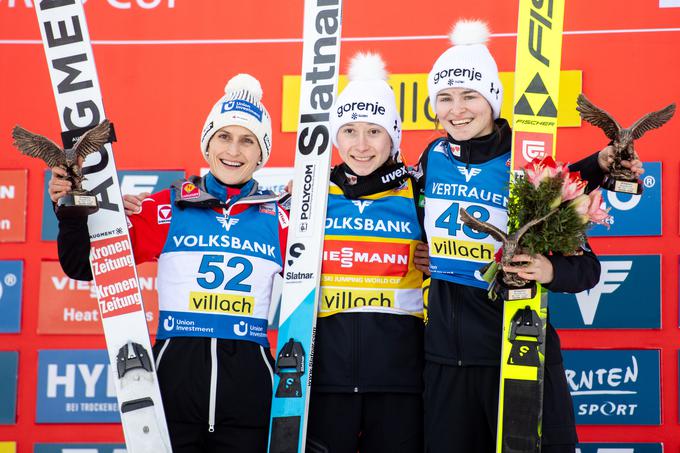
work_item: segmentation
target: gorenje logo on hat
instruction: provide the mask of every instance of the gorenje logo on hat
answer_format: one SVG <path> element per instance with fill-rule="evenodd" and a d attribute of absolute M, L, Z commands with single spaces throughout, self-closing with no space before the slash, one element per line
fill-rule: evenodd
<path fill-rule="evenodd" d="M 235 111 L 244 112 L 256 118 L 260 123 L 262 120 L 262 110 L 255 105 L 251 103 L 244 100 L 237 99 L 233 100 L 222 102 L 221 113 L 225 113 L 231 111 Z"/>
<path fill-rule="evenodd" d="M 344 113 L 354 111 L 367 112 L 368 114 L 360 115 L 362 114 L 357 114 L 351 118 L 355 119 L 358 117 L 369 117 L 368 113 L 369 114 L 374 115 L 385 115 L 385 107 L 379 105 L 379 102 L 371 103 L 373 102 L 348 102 L 338 107 L 337 112 L 338 118 L 342 117 Z"/>
<path fill-rule="evenodd" d="M 434 83 L 437 84 L 441 79 L 450 78 L 451 76 L 455 77 L 466 78 L 471 81 L 475 80 L 480 81 L 482 80 L 482 73 L 478 71 L 474 68 L 451 68 L 443 70 L 439 72 L 434 75 Z"/>

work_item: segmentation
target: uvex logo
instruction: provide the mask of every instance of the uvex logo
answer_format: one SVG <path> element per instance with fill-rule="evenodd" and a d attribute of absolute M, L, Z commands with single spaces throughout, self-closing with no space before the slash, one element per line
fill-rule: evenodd
<path fill-rule="evenodd" d="M 381 181 L 384 183 L 389 183 L 387 182 L 393 181 L 402 177 L 408 174 L 408 170 L 404 167 L 400 167 L 395 170 L 387 174 L 386 174 L 381 177 Z"/>

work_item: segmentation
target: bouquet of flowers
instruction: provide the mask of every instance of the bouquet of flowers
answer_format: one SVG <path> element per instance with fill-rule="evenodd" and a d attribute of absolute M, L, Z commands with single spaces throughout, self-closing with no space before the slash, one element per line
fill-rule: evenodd
<path fill-rule="evenodd" d="M 559 253 L 567 255 L 577 253 L 580 247 L 586 240 L 586 232 L 592 223 L 607 225 L 608 210 L 602 210 L 602 195 L 599 188 L 585 195 L 586 181 L 582 180 L 578 172 L 570 172 L 567 165 L 556 162 L 549 156 L 541 160 L 535 159 L 523 169 L 523 174 L 517 176 L 511 184 L 508 211 L 509 221 L 508 234 L 486 222 L 481 222 L 465 211 L 461 211 L 461 220 L 474 229 L 488 233 L 503 244 L 494 261 L 484 268 L 484 278 L 493 284 L 497 279 L 499 270 L 505 265 L 509 265 L 516 254 L 540 254 Z M 526 285 L 527 281 L 512 273 L 506 273 L 501 270 L 500 278 L 508 287 L 520 287 Z"/>

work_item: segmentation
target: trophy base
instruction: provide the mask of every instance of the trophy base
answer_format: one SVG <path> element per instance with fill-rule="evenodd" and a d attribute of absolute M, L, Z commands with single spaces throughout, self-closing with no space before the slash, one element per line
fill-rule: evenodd
<path fill-rule="evenodd" d="M 528 281 L 524 286 L 516 287 L 507 285 L 502 279 L 501 273 L 499 272 L 496 278 L 496 283 L 494 289 L 496 295 L 506 301 L 510 301 L 532 299 L 537 294 L 537 287 L 535 281 Z"/>
<path fill-rule="evenodd" d="M 632 194 L 637 195 L 641 194 L 643 190 L 643 185 L 641 180 L 629 180 L 617 179 L 609 175 L 606 175 L 602 183 L 602 187 L 607 190 L 616 192 Z"/>
<path fill-rule="evenodd" d="M 98 211 L 99 207 L 95 196 L 88 194 L 76 194 L 70 193 L 59 199 L 55 210 L 59 218 L 64 218 L 85 217 Z"/>

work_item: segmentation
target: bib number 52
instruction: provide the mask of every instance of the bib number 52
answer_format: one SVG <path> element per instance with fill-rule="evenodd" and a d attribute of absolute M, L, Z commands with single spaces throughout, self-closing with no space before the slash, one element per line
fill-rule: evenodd
<path fill-rule="evenodd" d="M 198 272 L 207 276 L 205 277 L 200 277 L 196 280 L 202 288 L 209 289 L 215 289 L 223 285 L 225 281 L 225 274 L 222 268 L 225 256 L 221 255 L 208 255 L 203 255 Z M 253 266 L 251 262 L 245 258 L 241 257 L 232 257 L 226 263 L 226 267 L 238 269 L 238 273 L 226 281 L 222 289 L 228 290 L 246 292 L 250 292 L 252 286 L 241 283 L 252 274 Z"/>

